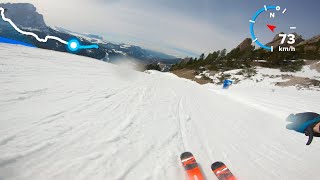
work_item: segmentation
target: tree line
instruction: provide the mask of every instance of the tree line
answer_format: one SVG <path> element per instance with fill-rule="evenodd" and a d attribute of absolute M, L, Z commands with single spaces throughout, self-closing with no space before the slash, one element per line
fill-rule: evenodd
<path fill-rule="evenodd" d="M 274 68 L 278 68 L 282 71 L 292 71 L 292 72 L 301 70 L 301 69 L 304 64 L 304 59 L 311 60 L 320 59 L 320 42 L 317 42 L 312 46 L 317 47 L 318 51 L 316 50 L 307 50 L 305 45 L 298 46 L 294 52 L 281 52 L 277 49 L 273 52 L 267 51 L 263 49 L 254 49 L 254 46 L 248 48 L 244 50 L 240 50 L 240 48 L 236 48 L 227 53 L 226 49 L 215 51 L 207 55 L 201 54 L 199 58 L 188 58 L 176 64 L 171 67 L 171 71 L 179 69 L 192 69 L 197 70 L 201 66 L 206 68 L 210 70 L 219 71 L 225 71 L 234 69 L 247 68 L 257 64 L 254 60 L 265 60 L 265 62 L 258 64 L 265 67 Z"/>

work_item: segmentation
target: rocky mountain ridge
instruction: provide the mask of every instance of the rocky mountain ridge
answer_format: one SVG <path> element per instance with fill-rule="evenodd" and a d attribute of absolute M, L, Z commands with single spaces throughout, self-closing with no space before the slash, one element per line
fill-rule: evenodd
<path fill-rule="evenodd" d="M 44 16 L 38 13 L 36 7 L 31 4 L 27 3 L 3 3 L 5 4 L 0 4 L 0 7 L 4 8 L 8 10 L 5 14 L 7 18 L 11 19 L 19 28 L 25 28 L 38 29 L 42 31 L 48 32 L 48 28 L 44 20 Z"/>

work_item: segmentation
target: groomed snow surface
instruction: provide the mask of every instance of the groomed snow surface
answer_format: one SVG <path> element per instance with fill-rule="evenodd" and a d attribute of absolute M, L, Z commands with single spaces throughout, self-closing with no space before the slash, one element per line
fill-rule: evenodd
<path fill-rule="evenodd" d="M 210 85 L 199 85 L 188 80 L 181 79 L 169 73 L 152 72 L 151 74 L 133 71 L 100 61 L 65 53 L 8 45 L 0 45 L 0 180 L 146 180 L 150 179 L 161 180 L 185 180 L 186 176 L 179 159 L 180 154 L 185 151 L 190 151 L 195 155 L 202 170 L 208 180 L 216 179 L 210 168 L 211 164 L 216 161 L 223 161 L 240 180 L 319 180 L 320 146 L 320 138 L 315 138 L 311 146 L 306 146 L 307 136 L 286 130 L 285 118 L 291 113 L 310 111 L 320 112 L 320 93 L 316 91 L 299 91 L 294 88 L 282 88 L 264 84 L 246 83 L 235 85 L 228 90 L 222 90 L 220 86 Z"/>

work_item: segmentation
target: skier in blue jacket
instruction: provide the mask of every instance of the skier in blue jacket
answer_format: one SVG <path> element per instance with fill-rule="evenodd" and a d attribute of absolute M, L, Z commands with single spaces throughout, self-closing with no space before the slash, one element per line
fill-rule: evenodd
<path fill-rule="evenodd" d="M 295 132 L 303 133 L 307 136 L 309 137 L 308 141 L 306 145 L 310 145 L 313 139 L 313 137 L 320 137 L 320 115 L 316 113 L 312 112 L 303 112 L 305 113 L 291 114 L 287 117 L 287 121 L 291 123 L 287 125 L 287 129 L 297 131 Z"/>

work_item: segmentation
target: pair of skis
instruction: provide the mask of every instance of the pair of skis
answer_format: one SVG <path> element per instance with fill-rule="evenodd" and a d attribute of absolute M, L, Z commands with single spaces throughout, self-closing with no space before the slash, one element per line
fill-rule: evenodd
<path fill-rule="evenodd" d="M 197 163 L 195 158 L 192 153 L 188 152 L 185 152 L 181 154 L 180 158 L 183 165 L 187 173 L 189 180 L 204 180 L 203 176 L 199 167 Z M 234 176 L 225 164 L 221 162 L 216 162 L 211 165 L 212 172 L 216 175 L 219 180 L 236 180 L 235 176 Z"/>

